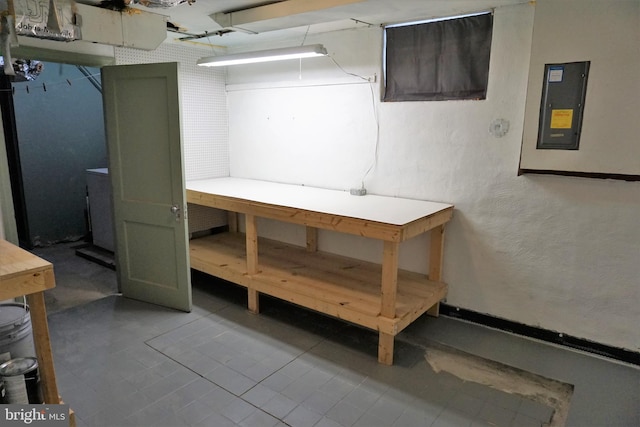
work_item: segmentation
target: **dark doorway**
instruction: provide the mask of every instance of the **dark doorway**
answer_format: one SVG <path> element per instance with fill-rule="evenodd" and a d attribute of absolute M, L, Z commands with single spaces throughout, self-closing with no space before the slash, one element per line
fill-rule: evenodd
<path fill-rule="evenodd" d="M 29 249 L 56 243 L 83 239 L 88 234 L 86 200 L 86 169 L 107 167 L 107 160 L 99 69 L 44 62 L 41 71 L 34 80 L 19 81 L 13 77 L 0 75 L 1 103 L 15 215 L 20 246 Z"/>

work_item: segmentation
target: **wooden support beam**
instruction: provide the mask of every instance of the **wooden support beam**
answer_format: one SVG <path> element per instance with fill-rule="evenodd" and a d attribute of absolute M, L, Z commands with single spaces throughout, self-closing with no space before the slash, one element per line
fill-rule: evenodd
<path fill-rule="evenodd" d="M 48 404 L 59 404 L 60 400 L 58 393 L 48 325 L 47 321 L 44 295 L 41 291 L 26 296 L 29 305 L 32 324 L 33 336 L 34 342 L 38 342 L 35 347 L 38 360 L 38 367 L 44 402 Z M 50 276 L 49 280 L 54 280 L 53 275 L 53 270 L 49 270 L 43 273 Z"/>
<path fill-rule="evenodd" d="M 428 273 L 429 280 L 440 282 L 442 279 L 442 267 L 443 263 L 444 241 L 445 225 L 443 224 L 431 230 L 429 269 L 429 275 Z M 428 316 L 439 317 L 439 301 L 427 311 Z"/>
<path fill-rule="evenodd" d="M 257 224 L 256 216 L 249 214 L 245 214 L 246 248 L 247 274 L 253 275 L 258 273 L 258 247 Z M 248 286 L 248 309 L 252 312 L 257 314 L 259 311 L 259 298 L 258 291 Z"/>
<path fill-rule="evenodd" d="M 431 234 L 429 268 L 429 279 L 433 281 L 441 281 L 443 260 L 444 240 L 444 236 L 445 230 L 444 225 L 441 225 L 431 230 Z"/>
<path fill-rule="evenodd" d="M 306 247 L 308 252 L 317 252 L 318 248 L 318 228 L 306 226 Z"/>
<path fill-rule="evenodd" d="M 258 273 L 258 247 L 257 224 L 255 215 L 245 214 L 246 232 L 246 244 L 247 266 L 247 273 L 251 275 Z"/>
<path fill-rule="evenodd" d="M 381 295 L 381 308 L 380 312 L 381 316 L 392 319 L 395 318 L 396 308 L 397 285 L 398 273 L 398 265 L 399 245 L 397 242 L 385 241 L 383 248 L 382 274 Z"/>
<path fill-rule="evenodd" d="M 259 313 L 259 292 L 256 290 L 252 288 L 247 288 L 248 296 L 248 308 L 252 313 L 257 314 Z"/>
<path fill-rule="evenodd" d="M 378 358 L 378 362 L 385 365 L 389 365 L 389 366 L 393 364 L 394 344 L 394 335 L 388 334 L 380 331 L 379 335 Z"/>
<path fill-rule="evenodd" d="M 405 225 L 399 226 L 381 221 L 370 221 L 350 216 L 336 215 L 294 207 L 287 207 L 251 200 L 246 200 L 194 190 L 187 189 L 187 202 L 244 214 L 249 213 L 262 218 L 268 218 L 291 223 L 298 224 L 376 239 L 400 242 L 423 233 L 449 221 L 453 210 L 453 206 L 441 203 L 427 202 L 433 206 L 425 208 L 431 212 Z M 396 203 L 404 199 L 388 198 L 390 203 Z M 397 208 L 402 210 L 402 205 Z M 367 227 L 362 227 L 365 222 Z M 383 196 L 371 196 L 377 198 Z"/>
<path fill-rule="evenodd" d="M 238 232 L 239 227 L 238 226 L 238 213 L 230 211 L 228 211 L 228 224 L 229 232 Z"/>

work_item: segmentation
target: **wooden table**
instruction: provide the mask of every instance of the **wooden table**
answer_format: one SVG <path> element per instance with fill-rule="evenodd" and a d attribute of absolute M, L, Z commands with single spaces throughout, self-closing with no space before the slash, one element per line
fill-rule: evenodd
<path fill-rule="evenodd" d="M 187 199 L 189 203 L 222 209 L 230 211 L 229 232 L 196 239 L 190 242 L 191 267 L 248 288 L 248 308 L 255 313 L 259 312 L 258 295 L 264 293 L 375 330 L 379 332 L 378 360 L 385 364 L 393 364 L 394 336 L 425 312 L 437 315 L 439 301 L 446 296 L 447 286 L 441 282 L 441 275 L 445 225 L 452 216 L 453 206 L 449 204 L 372 195 L 352 196 L 348 192 L 236 178 L 219 178 L 187 182 Z M 318 228 L 380 240 L 383 242 L 381 265 L 318 251 Z M 431 230 L 428 275 L 400 270 L 398 266 L 399 249 L 402 242 Z M 306 248 L 258 238 L 256 217 L 267 218 L 306 226 Z M 238 232 L 237 213 L 244 214 L 244 236 Z"/>
<path fill-rule="evenodd" d="M 58 392 L 50 340 L 44 296 L 44 290 L 55 288 L 55 280 L 52 264 L 0 238 L 0 301 L 25 296 L 29 305 L 34 344 L 38 361 L 38 366 L 44 403 L 49 404 L 58 404 L 62 403 Z M 72 410 L 70 416 L 70 425 L 75 427 L 75 417 Z"/>

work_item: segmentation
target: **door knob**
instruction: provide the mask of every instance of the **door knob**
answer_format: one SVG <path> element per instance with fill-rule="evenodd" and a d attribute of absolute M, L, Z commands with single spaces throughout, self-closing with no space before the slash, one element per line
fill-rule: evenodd
<path fill-rule="evenodd" d="M 176 222 L 179 222 L 180 220 L 180 209 L 178 205 L 172 205 L 170 209 L 171 213 L 174 214 L 175 218 L 176 218 Z"/>

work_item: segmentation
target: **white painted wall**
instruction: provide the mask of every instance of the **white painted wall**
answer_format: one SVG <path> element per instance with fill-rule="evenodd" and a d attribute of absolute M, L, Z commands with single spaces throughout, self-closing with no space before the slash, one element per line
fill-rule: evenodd
<path fill-rule="evenodd" d="M 369 193 L 448 202 L 456 204 L 454 218 L 447 229 L 443 279 L 450 285 L 449 304 L 623 348 L 640 350 L 640 286 L 640 183 L 548 176 L 517 176 L 521 142 L 535 5 L 527 4 L 496 9 L 488 97 L 486 101 L 379 103 L 379 85 L 333 85 L 347 77 L 328 57 L 303 61 L 301 74 L 298 62 L 232 67 L 228 71 L 230 175 L 348 190 L 363 181 Z M 345 70 L 365 76 L 381 73 L 381 29 L 373 28 L 309 36 L 306 43 L 324 43 L 331 55 Z M 382 246 L 366 239 L 325 232 L 320 233 L 320 249 L 379 261 Z M 414 239 L 401 246 L 401 267 L 425 273 L 428 237 Z M 303 245 L 303 229 L 264 220 L 259 225 L 260 234 Z M 509 134 L 495 139 L 487 130 L 495 118 L 510 120 Z M 376 166 L 366 175 L 375 155 L 378 125 L 379 141 Z"/>
<path fill-rule="evenodd" d="M 226 99 L 225 94 L 225 75 L 221 70 L 195 66 L 200 57 L 208 55 L 211 51 L 173 43 L 165 43 L 153 51 L 124 48 L 115 48 L 116 65 L 169 62 L 179 62 L 179 76 L 182 123 L 182 133 L 184 149 L 185 178 L 189 180 L 228 176 L 229 172 Z"/>
<path fill-rule="evenodd" d="M 616 174 L 640 175 L 640 145 L 637 140 L 640 133 L 640 31 L 640 0 L 618 0 L 612 1 L 590 0 L 537 1 L 525 117 L 521 162 L 522 169 L 588 172 Z M 590 65 L 579 150 L 536 150 L 538 134 L 539 114 L 545 64 L 574 62 L 590 61 Z M 577 9 L 586 13 L 576 13 Z"/>
<path fill-rule="evenodd" d="M 116 65 L 168 62 L 179 62 L 180 105 L 182 124 L 184 174 L 186 180 L 229 176 L 228 127 L 224 72 L 218 69 L 199 67 L 195 63 L 200 57 L 209 55 L 211 51 L 175 43 L 165 43 L 153 51 L 124 48 L 115 48 Z M 194 232 L 220 226 L 226 224 L 227 214 L 221 211 L 196 205 L 189 205 L 189 231 Z"/>

